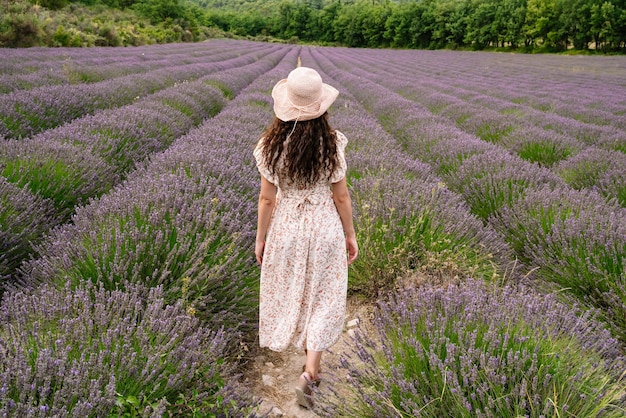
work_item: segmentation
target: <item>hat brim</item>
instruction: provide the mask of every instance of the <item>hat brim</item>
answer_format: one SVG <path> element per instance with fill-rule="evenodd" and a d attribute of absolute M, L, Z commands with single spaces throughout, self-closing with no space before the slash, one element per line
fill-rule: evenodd
<path fill-rule="evenodd" d="M 323 115 L 337 98 L 339 93 L 338 90 L 328 84 L 322 83 L 322 93 L 318 102 L 313 105 L 302 108 L 295 107 L 290 101 L 287 94 L 287 79 L 281 79 L 274 87 L 271 94 L 274 101 L 273 109 L 276 117 L 285 122 L 294 120 L 305 121 L 315 119 Z"/>

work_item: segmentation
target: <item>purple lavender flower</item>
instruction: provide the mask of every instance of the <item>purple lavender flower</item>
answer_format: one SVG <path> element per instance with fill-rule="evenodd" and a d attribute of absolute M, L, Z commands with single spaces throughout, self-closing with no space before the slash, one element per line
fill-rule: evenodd
<path fill-rule="evenodd" d="M 471 280 L 462 285 L 445 288 L 427 286 L 395 293 L 380 303 L 376 318 L 376 335 L 358 329 L 353 342 L 353 352 L 342 359 L 342 371 L 350 375 L 349 384 L 339 380 L 332 382 L 330 390 L 319 393 L 322 412 L 335 416 L 357 416 L 361 417 L 402 416 L 436 417 L 447 416 L 526 416 L 535 417 L 567 411 L 578 416 L 596 416 L 601 409 L 603 416 L 619 417 L 623 403 L 620 377 L 625 364 L 620 345 L 590 311 L 571 307 L 558 301 L 556 296 L 542 295 L 526 288 L 508 286 L 498 288 Z M 354 402 L 344 402 L 346 390 L 353 395 Z M 332 393 L 345 393 L 339 399 Z"/>
<path fill-rule="evenodd" d="M 515 157 L 504 151 L 490 151 L 480 154 L 474 155 L 464 161 L 457 171 L 446 176 L 445 179 L 450 188 L 462 194 L 471 208 L 473 213 L 484 219 L 495 214 L 503 207 L 513 205 L 525 192 L 546 184 L 556 186 L 562 183 L 560 178 L 547 169 L 534 165 Z"/>
<path fill-rule="evenodd" d="M 234 68 L 254 62 L 263 56 L 281 48 L 277 46 L 250 49 L 247 54 L 239 55 L 239 51 L 229 51 L 230 58 L 220 55 L 216 57 L 217 61 L 212 63 L 202 62 L 192 64 L 174 65 L 141 74 L 133 74 L 96 83 L 67 86 L 44 86 L 25 91 L 17 91 L 3 95 L 0 105 L 0 134 L 10 138 L 18 138 L 27 137 L 83 116 L 95 113 L 99 110 L 121 106 L 180 82 L 196 79 L 213 72 Z"/>
<path fill-rule="evenodd" d="M 8 181 L 20 187 L 26 187 L 43 198 L 49 199 L 54 202 L 57 214 L 62 219 L 67 220 L 73 211 L 75 206 L 86 203 L 89 198 L 99 195 L 109 190 L 118 180 L 118 173 L 100 158 L 81 148 L 68 143 L 62 143 L 40 139 L 18 140 L 6 140 L 0 143 L 0 175 L 4 176 Z"/>
<path fill-rule="evenodd" d="M 77 417 L 143 413 L 152 409 L 152 416 L 168 416 L 167 413 L 184 413 L 185 407 L 200 410 L 207 414 L 224 414 L 241 417 L 252 415 L 256 402 L 233 379 L 233 366 L 224 361 L 230 340 L 227 330 L 212 331 L 202 326 L 199 320 L 187 314 L 183 304 L 165 305 L 162 288 L 147 289 L 139 285 L 126 285 L 126 291 L 107 291 L 101 286 L 86 283 L 71 290 L 68 285 L 59 289 L 44 285 L 32 292 L 18 291 L 6 293 L 0 310 L 0 340 L 4 349 L 0 353 L 0 412 L 8 416 L 66 416 Z"/>
<path fill-rule="evenodd" d="M 0 177 L 0 278 L 2 282 L 9 279 L 10 274 L 14 272 L 21 262 L 33 253 L 32 244 L 39 242 L 45 232 L 60 223 L 60 219 L 55 214 L 53 203 L 50 199 L 45 199 L 25 188 L 21 188 L 7 181 L 4 177 Z"/>
<path fill-rule="evenodd" d="M 576 189 L 591 188 L 597 185 L 600 180 L 609 171 L 617 170 L 622 172 L 626 172 L 626 154 L 616 151 L 611 151 L 593 147 L 588 147 L 579 153 L 564 161 L 554 167 L 554 171 L 560 175 L 569 185 Z"/>

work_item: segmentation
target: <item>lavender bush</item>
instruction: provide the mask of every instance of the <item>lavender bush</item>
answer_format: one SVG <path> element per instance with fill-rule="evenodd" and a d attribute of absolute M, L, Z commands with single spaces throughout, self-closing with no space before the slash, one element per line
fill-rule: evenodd
<path fill-rule="evenodd" d="M 515 204 L 503 209 L 497 218 L 490 219 L 494 227 L 503 234 L 520 259 L 531 268 L 536 268 L 535 276 L 550 285 L 547 290 L 556 287 L 574 295 L 581 301 L 602 310 L 607 320 L 614 325 L 614 333 L 626 340 L 626 312 L 624 304 L 626 300 L 624 271 L 626 255 L 626 211 L 614 201 L 608 202 L 598 192 L 587 190 L 577 191 L 566 188 L 555 188 L 544 187 L 529 192 Z"/>
<path fill-rule="evenodd" d="M 559 187 L 555 188 L 546 185 L 526 192 L 524 196 L 513 204 L 502 208 L 498 215 L 490 218 L 490 222 L 505 238 L 521 261 L 532 266 L 534 259 L 530 245 L 537 248 L 547 245 L 549 238 L 556 224 L 561 224 L 571 217 L 580 217 L 587 208 L 593 208 L 604 217 L 608 217 L 613 212 L 621 209 L 615 204 L 607 204 L 606 200 L 597 191 L 587 190 L 576 191 L 566 187 Z"/>
<path fill-rule="evenodd" d="M 443 183 L 427 183 L 418 178 L 407 179 L 390 173 L 379 173 L 374 176 L 365 176 L 352 182 L 358 240 L 360 244 L 360 258 L 351 266 L 350 289 L 372 295 L 383 293 L 395 286 L 399 276 L 421 273 L 437 279 L 475 277 L 493 280 L 503 276 L 510 258 L 508 247 L 494 231 L 484 226 L 479 219 L 471 215 L 467 207 L 460 197 L 446 189 Z"/>
<path fill-rule="evenodd" d="M 16 138 L 27 137 L 97 111 L 129 104 L 138 98 L 153 93 L 182 81 L 196 79 L 211 73 L 252 63 L 263 56 L 281 48 L 276 46 L 268 46 L 264 48 L 257 48 L 246 54 L 240 56 L 237 50 L 230 52 L 232 58 L 213 63 L 201 63 L 182 65 L 176 65 L 142 74 L 135 74 L 101 82 L 76 86 L 58 86 L 42 87 L 27 91 L 19 91 L 3 95 L 3 99 L 0 103 L 0 133 L 8 138 Z"/>
<path fill-rule="evenodd" d="M 623 172 L 626 171 L 626 154 L 618 151 L 614 151 L 606 150 L 594 147 L 589 147 L 584 150 L 554 167 L 554 171 L 562 177 L 566 183 L 576 189 L 589 188 L 595 187 L 608 171 L 619 170 Z"/>
<path fill-rule="evenodd" d="M 550 234 L 542 245 L 529 242 L 529 251 L 532 255 L 534 264 L 539 267 L 537 275 L 541 278 L 565 288 L 583 300 L 606 311 L 607 316 L 615 326 L 615 332 L 626 341 L 626 313 L 624 309 L 626 280 L 626 212 L 623 208 L 610 213 L 588 206 L 577 216 L 570 216 L 560 222 L 555 223 Z M 619 305 L 612 304 L 609 300 L 622 301 Z"/>
<path fill-rule="evenodd" d="M 444 177 L 445 182 L 453 190 L 461 193 L 475 215 L 485 220 L 498 212 L 501 208 L 514 204 L 527 190 L 536 188 L 546 184 L 553 186 L 561 184 L 560 178 L 547 169 L 534 165 L 515 157 L 505 151 L 490 151 L 480 154 L 474 155 L 465 160 L 456 172 L 450 173 Z"/>
<path fill-rule="evenodd" d="M 62 143 L 40 139 L 17 140 L 5 140 L 0 143 L 0 175 L 4 176 L 8 181 L 20 187 L 26 187 L 34 193 L 44 198 L 50 199 L 54 202 L 57 214 L 62 220 L 67 220 L 77 205 L 86 203 L 89 198 L 100 195 L 108 190 L 119 181 L 119 174 L 109 165 L 100 158 L 81 148 L 68 143 Z"/>
<path fill-rule="evenodd" d="M 583 146 L 576 141 L 568 137 L 533 127 L 526 126 L 522 129 L 517 129 L 511 132 L 503 139 L 502 144 L 509 150 L 517 154 L 524 160 L 535 163 L 545 167 L 551 167 L 559 162 L 580 151 Z"/>
<path fill-rule="evenodd" d="M 484 109 L 480 112 L 476 112 L 473 108 L 465 104 L 465 112 L 469 111 L 473 114 L 459 123 L 457 122 L 462 130 L 478 137 L 487 142 L 496 143 L 500 141 L 517 127 L 517 123 L 497 112 Z M 445 111 L 441 113 L 445 115 Z M 455 117 L 455 115 L 450 116 Z"/>
<path fill-rule="evenodd" d="M 461 286 L 429 287 L 398 292 L 379 304 L 375 336 L 358 330 L 354 342 L 354 353 L 342 357 L 342 366 L 347 374 L 344 383 L 336 382 L 326 391 L 320 391 L 320 413 L 325 416 L 366 417 L 534 417 L 559 416 L 596 417 L 621 417 L 624 413 L 623 373 L 625 364 L 618 343 L 594 316 L 593 312 L 572 308 L 549 295 L 541 295 L 527 289 L 513 287 L 495 288 L 478 281 L 471 280 Z M 352 394 L 347 400 L 345 390 Z"/>
<path fill-rule="evenodd" d="M 68 285 L 60 289 L 45 285 L 32 292 L 21 291 L 6 293 L 0 311 L 0 413 L 5 416 L 35 417 L 50 416 L 79 417 L 132 416 L 156 417 L 167 416 L 213 416 L 252 417 L 257 403 L 236 382 L 232 366 L 223 360 L 230 341 L 228 330 L 212 331 L 202 326 L 198 319 L 189 314 L 183 304 L 166 305 L 162 288 L 147 289 L 139 285 L 126 285 L 126 291 L 107 291 L 104 287 L 87 283 L 71 290 Z"/>
<path fill-rule="evenodd" d="M 247 319 L 255 316 L 255 305 L 251 303 L 257 271 L 251 259 L 252 255 L 239 249 L 246 246 L 240 230 L 228 228 L 227 214 L 235 210 L 235 203 L 239 198 L 236 194 L 222 188 L 214 177 L 190 177 L 183 169 L 174 173 L 143 177 L 78 210 L 72 223 L 52 232 L 39 248 L 40 258 L 25 264 L 20 284 L 30 286 L 39 283 L 53 282 L 60 288 L 68 279 L 75 287 L 85 280 L 101 283 L 107 290 L 115 289 L 126 281 L 144 284 L 151 287 L 162 286 L 169 303 L 181 297 L 184 280 L 190 280 L 187 297 L 200 317 L 216 329 L 220 326 L 248 330 L 255 325 Z"/>
<path fill-rule="evenodd" d="M 423 159 L 428 162 L 439 175 L 445 176 L 449 173 L 455 172 L 462 163 L 465 160 L 473 155 L 495 150 L 498 148 L 494 145 L 486 142 L 466 134 L 461 134 L 453 138 L 445 140 L 438 141 L 430 146 L 427 152 L 423 154 Z"/>
<path fill-rule="evenodd" d="M 597 182 L 596 186 L 599 191 L 608 198 L 616 198 L 624 208 L 626 206 L 626 170 L 623 168 L 614 168 L 606 171 L 602 177 Z"/>
<path fill-rule="evenodd" d="M 45 231 L 61 221 L 56 217 L 52 200 L 42 198 L 25 188 L 21 188 L 7 181 L 4 177 L 0 177 L 0 283 L 4 283 L 24 259 L 33 253 L 32 245 L 38 242 Z"/>

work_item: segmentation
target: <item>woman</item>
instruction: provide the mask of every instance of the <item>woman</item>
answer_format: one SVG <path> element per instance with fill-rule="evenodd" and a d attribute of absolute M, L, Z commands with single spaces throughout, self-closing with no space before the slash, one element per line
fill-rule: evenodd
<path fill-rule="evenodd" d="M 254 152 L 261 178 L 255 255 L 261 269 L 259 341 L 261 346 L 276 351 L 283 351 L 291 344 L 306 351 L 306 362 L 296 390 L 298 404 L 307 407 L 311 406 L 310 384 L 318 384 L 322 352 L 334 345 L 342 332 L 345 316 L 348 264 L 356 259 L 358 250 L 352 216 L 351 201 L 345 178 L 347 168 L 344 154 L 347 138 L 340 132 L 332 129 L 329 124 L 327 110 L 337 97 L 339 91 L 323 82 L 319 74 L 311 68 L 299 67 L 275 85 L 272 91 L 275 117 L 258 142 Z"/>

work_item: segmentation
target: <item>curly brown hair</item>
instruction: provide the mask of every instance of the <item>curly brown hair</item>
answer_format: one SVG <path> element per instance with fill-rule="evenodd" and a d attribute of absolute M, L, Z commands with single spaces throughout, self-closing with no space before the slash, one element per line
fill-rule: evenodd
<path fill-rule="evenodd" d="M 338 165 L 337 150 L 337 136 L 335 131 L 328 122 L 328 113 L 327 112 L 315 119 L 307 121 L 297 121 L 295 127 L 293 121 L 285 122 L 275 117 L 272 123 L 263 133 L 261 137 L 263 141 L 262 155 L 268 169 L 272 175 L 280 175 L 288 178 L 300 187 L 310 186 L 318 182 L 323 174 L 330 177 Z M 279 160 L 284 153 L 284 164 L 279 168 Z M 286 142 L 288 135 L 290 140 Z"/>

